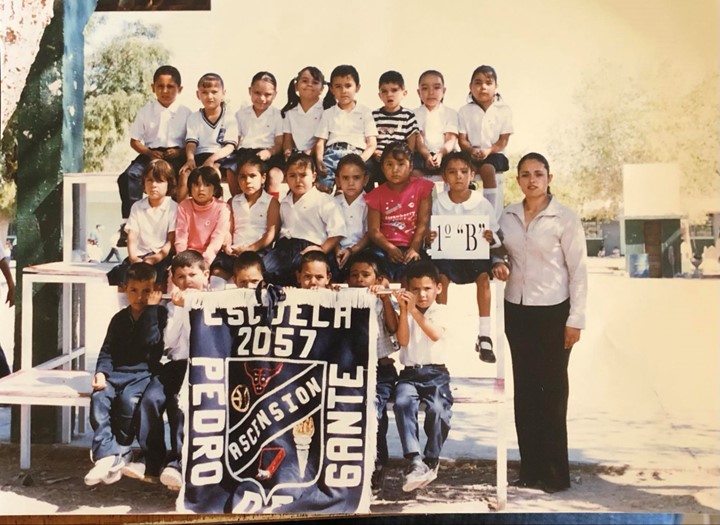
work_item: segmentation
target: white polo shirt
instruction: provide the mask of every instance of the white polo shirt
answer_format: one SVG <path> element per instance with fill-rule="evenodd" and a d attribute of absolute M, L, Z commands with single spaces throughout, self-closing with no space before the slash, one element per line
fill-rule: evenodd
<path fill-rule="evenodd" d="M 363 150 L 367 147 L 366 137 L 377 136 L 378 132 L 370 108 L 357 103 L 350 111 L 342 110 L 336 105 L 324 111 L 316 133 L 316 137 L 327 140 L 327 146 L 340 142 L 345 142 Z"/>
<path fill-rule="evenodd" d="M 283 133 L 291 134 L 297 150 L 306 151 L 313 147 L 316 141 L 316 133 L 324 111 L 322 100 L 319 100 L 316 104 L 309 108 L 307 112 L 303 110 L 300 104 L 287 112 L 283 121 Z"/>
<path fill-rule="evenodd" d="M 273 197 L 266 192 L 264 190 L 253 206 L 250 206 L 244 194 L 240 193 L 234 196 L 231 201 L 231 207 L 233 218 L 233 224 L 232 241 L 233 245 L 238 245 L 247 246 L 257 241 L 264 235 L 267 230 L 268 209 Z"/>
<path fill-rule="evenodd" d="M 548 206 L 535 217 L 526 228 L 522 203 L 511 204 L 503 211 L 499 222 L 504 235 L 503 243 L 508 252 L 511 271 L 505 287 L 505 299 L 511 303 L 532 306 L 552 306 L 570 299 L 570 313 L 566 325 L 575 328 L 585 328 L 585 309 L 587 297 L 586 243 L 583 227 L 576 214 L 553 197 Z"/>
<path fill-rule="evenodd" d="M 223 109 L 221 115 L 215 123 L 211 123 L 206 117 L 203 108 L 193 113 L 188 117 L 185 143 L 197 143 L 195 154 L 209 153 L 214 153 L 220 150 L 225 144 L 231 144 L 236 147 L 238 136 L 237 123 L 235 118 L 229 111 L 226 105 L 223 104 Z"/>
<path fill-rule="evenodd" d="M 344 218 L 346 227 L 346 236 L 340 242 L 340 247 L 347 248 L 354 246 L 364 237 L 367 232 L 367 204 L 364 198 L 364 191 L 350 204 L 348 204 L 343 194 L 337 194 L 334 198 Z"/>
<path fill-rule="evenodd" d="M 295 239 L 303 239 L 319 245 L 326 241 L 330 237 L 340 236 L 344 237 L 346 233 L 345 223 L 341 213 L 333 198 L 329 195 L 322 192 L 313 187 L 295 203 L 293 203 L 293 195 L 290 191 L 281 202 L 280 206 L 281 222 L 282 226 L 280 236 Z"/>
<path fill-rule="evenodd" d="M 246 148 L 259 148 L 263 149 L 272 147 L 274 145 L 275 137 L 283 134 L 283 120 L 279 109 L 272 106 L 268 108 L 259 116 L 256 115 L 252 105 L 242 107 L 236 112 L 235 116 L 237 123 L 239 135 L 239 147 Z"/>
<path fill-rule="evenodd" d="M 125 229 L 137 233 L 137 255 L 143 255 L 150 252 L 157 253 L 163 246 L 167 240 L 167 233 L 175 231 L 178 205 L 171 197 L 166 196 L 160 206 L 152 207 L 146 197 L 133 204 Z"/>
<path fill-rule="evenodd" d="M 435 109 L 431 111 L 423 104 L 414 110 L 418 125 L 422 133 L 427 147 L 429 151 L 434 153 L 439 151 L 445 144 L 445 133 L 449 133 L 458 134 L 458 113 L 453 109 L 449 108 L 440 103 Z"/>
<path fill-rule="evenodd" d="M 164 331 L 163 340 L 166 349 L 166 355 L 171 361 L 175 361 L 189 358 L 189 347 L 191 326 L 189 316 L 189 309 L 175 305 L 171 301 L 166 305 L 168 312 L 167 324 Z"/>
<path fill-rule="evenodd" d="M 192 111 L 187 107 L 180 104 L 176 101 L 167 108 L 163 106 L 156 99 L 144 105 L 138 112 L 130 128 L 130 138 L 139 141 L 149 148 L 157 148 L 184 147 L 185 141 L 187 120 Z"/>
<path fill-rule="evenodd" d="M 462 107 L 458 112 L 459 120 L 459 132 L 467 135 L 468 139 L 473 146 L 485 149 L 490 147 L 499 140 L 500 135 L 513 133 L 512 113 L 510 107 L 502 101 L 494 101 L 485 112 L 478 104 L 471 102 Z"/>
<path fill-rule="evenodd" d="M 445 305 L 440 305 L 435 302 L 424 312 L 424 317 L 437 328 L 443 330 L 442 336 L 436 342 L 430 339 L 408 312 L 409 334 L 409 342 L 407 346 L 402 346 L 400 350 L 400 362 L 405 366 L 436 364 L 445 364 L 447 359 L 448 346 L 447 342 L 449 321 L 452 315 Z"/>
<path fill-rule="evenodd" d="M 469 215 L 481 215 L 488 216 L 488 227 L 493 233 L 494 243 L 490 246 L 495 248 L 500 246 L 500 241 L 497 234 L 499 227 L 496 217 L 493 205 L 478 191 L 471 191 L 469 199 L 460 203 L 456 203 L 451 200 L 447 192 L 438 193 L 432 204 L 432 215 L 452 215 L 456 216 Z"/>

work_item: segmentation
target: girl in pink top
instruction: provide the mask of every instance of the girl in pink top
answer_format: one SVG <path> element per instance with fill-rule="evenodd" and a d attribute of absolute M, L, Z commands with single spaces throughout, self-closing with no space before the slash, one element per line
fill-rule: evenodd
<path fill-rule="evenodd" d="M 195 250 L 202 254 L 208 269 L 223 245 L 230 228 L 230 211 L 227 205 L 222 199 L 223 191 L 217 169 L 211 166 L 202 166 L 193 170 L 189 175 L 187 183 L 190 190 L 190 198 L 184 200 L 178 205 L 177 220 L 175 231 L 175 251 L 179 253 L 188 249 Z"/>
<path fill-rule="evenodd" d="M 424 252 L 422 247 L 429 224 L 432 206 L 431 195 L 434 183 L 423 178 L 410 177 L 412 154 L 405 142 L 395 142 L 385 147 L 380 162 L 387 181 L 364 196 L 368 206 L 368 234 L 375 245 L 377 254 L 384 259 L 386 272 L 390 280 L 397 281 L 402 279 L 407 263 L 420 259 Z"/>

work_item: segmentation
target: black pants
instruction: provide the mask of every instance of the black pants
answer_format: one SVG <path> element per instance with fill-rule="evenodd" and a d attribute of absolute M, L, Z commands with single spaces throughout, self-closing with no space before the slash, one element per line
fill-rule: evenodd
<path fill-rule="evenodd" d="M 542 482 L 553 488 L 568 488 L 570 484 L 568 459 L 566 418 L 569 390 L 567 370 L 570 352 L 564 348 L 564 331 L 569 312 L 569 300 L 554 306 L 532 306 L 516 305 L 505 301 L 505 330 L 511 350 L 513 369 L 515 422 L 521 460 L 520 479 L 527 482 Z"/>

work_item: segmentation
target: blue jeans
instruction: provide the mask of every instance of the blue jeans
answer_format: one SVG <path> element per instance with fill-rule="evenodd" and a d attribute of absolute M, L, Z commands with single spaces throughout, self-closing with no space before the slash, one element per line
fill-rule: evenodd
<path fill-rule="evenodd" d="M 318 179 L 318 183 L 330 190 L 333 189 L 335 182 L 335 176 L 338 164 L 341 159 L 348 154 L 355 153 L 359 155 L 362 153 L 362 149 L 358 148 L 347 143 L 335 143 L 326 147 L 323 157 L 323 163 L 326 169 L 326 176 Z"/>
<path fill-rule="evenodd" d="M 387 441 L 387 433 L 389 422 L 386 406 L 393 394 L 398 377 L 394 364 L 382 365 L 378 364 L 376 376 L 377 376 L 376 393 L 375 402 L 377 413 L 378 426 L 377 437 L 377 453 L 376 466 L 384 466 L 388 463 L 389 455 Z"/>
<path fill-rule="evenodd" d="M 396 387 L 394 411 L 404 456 L 420 454 L 418 413 L 420 403 L 424 402 L 426 406 L 424 428 L 427 439 L 423 454 L 425 458 L 436 459 L 440 457 L 441 450 L 449 432 L 453 400 L 450 388 L 450 378 L 446 367 L 441 365 L 435 366 L 430 365 L 419 368 L 407 367 L 401 371 Z"/>

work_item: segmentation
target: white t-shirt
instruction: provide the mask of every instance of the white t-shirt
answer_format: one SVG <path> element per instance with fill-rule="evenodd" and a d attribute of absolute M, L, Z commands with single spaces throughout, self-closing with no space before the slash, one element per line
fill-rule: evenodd
<path fill-rule="evenodd" d="M 268 210 L 273 197 L 266 192 L 264 190 L 253 206 L 250 207 L 244 194 L 240 193 L 234 196 L 231 201 L 231 206 L 234 228 L 232 234 L 232 241 L 233 245 L 238 245 L 247 246 L 257 241 L 264 235 L 267 230 L 267 224 Z"/>
<path fill-rule="evenodd" d="M 316 141 L 316 133 L 324 111 L 322 99 L 305 112 L 299 104 L 287 112 L 283 121 L 283 132 L 291 134 L 297 150 L 304 151 L 311 149 L 314 145 Z"/>
<path fill-rule="evenodd" d="M 192 112 L 189 108 L 180 104 L 176 101 L 167 108 L 161 105 L 156 99 L 144 105 L 138 112 L 130 128 L 130 137 L 139 141 L 149 148 L 156 148 L 183 147 L 185 143 L 187 119 Z"/>
<path fill-rule="evenodd" d="M 237 146 L 238 132 L 236 119 L 229 111 L 227 106 L 223 105 L 223 110 L 219 118 L 215 123 L 211 123 L 206 117 L 202 108 L 198 111 L 191 114 L 188 118 L 187 124 L 186 143 L 193 142 L 197 144 L 195 154 L 210 153 L 214 153 L 220 150 L 225 144 L 231 144 L 235 147 Z"/>
<path fill-rule="evenodd" d="M 316 137 L 327 140 L 327 146 L 340 142 L 345 142 L 364 150 L 367 145 L 366 138 L 372 136 L 377 137 L 378 133 L 375 122 L 370 109 L 358 103 L 349 111 L 342 110 L 336 105 L 324 111 L 316 133 Z"/>
<path fill-rule="evenodd" d="M 319 245 L 326 241 L 330 237 L 340 236 L 344 237 L 346 233 L 345 222 L 337 205 L 330 195 L 321 192 L 314 186 L 297 201 L 293 204 L 293 195 L 290 191 L 281 202 L 280 206 L 281 222 L 282 226 L 280 236 L 295 239 L 303 239 Z"/>
<path fill-rule="evenodd" d="M 445 133 L 451 133 L 458 134 L 458 112 L 441 104 L 431 111 L 424 104 L 414 110 L 417 122 L 429 151 L 434 153 L 439 151 L 445 143 Z"/>
<path fill-rule="evenodd" d="M 402 346 L 400 352 L 400 363 L 406 366 L 436 364 L 445 364 L 447 360 L 447 353 L 449 349 L 447 344 L 448 336 L 447 330 L 451 314 L 445 305 L 440 305 L 434 302 L 424 313 L 424 317 L 437 328 L 443 330 L 442 336 L 436 341 L 431 340 L 408 312 L 409 334 L 409 342 L 407 346 Z"/>
<path fill-rule="evenodd" d="M 127 231 L 137 232 L 137 255 L 143 255 L 151 252 L 156 253 L 161 249 L 167 240 L 167 233 L 175 231 L 178 204 L 170 197 L 166 196 L 160 206 L 152 207 L 149 202 L 147 197 L 133 204 L 126 226 Z"/>
<path fill-rule="evenodd" d="M 488 107 L 487 112 L 474 102 L 468 103 L 459 110 L 459 132 L 467 135 L 468 139 L 473 146 L 485 149 L 490 147 L 499 140 L 500 135 L 513 133 L 512 113 L 510 107 L 502 101 L 496 101 Z"/>
<path fill-rule="evenodd" d="M 283 134 L 283 120 L 279 109 L 272 106 L 268 108 L 259 116 L 256 115 L 252 105 L 242 107 L 236 112 L 235 116 L 237 123 L 239 135 L 239 147 L 246 148 L 259 148 L 263 149 L 272 147 L 274 145 L 275 137 Z"/>
<path fill-rule="evenodd" d="M 364 192 L 354 200 L 352 204 L 348 204 L 343 194 L 336 195 L 334 198 L 344 218 L 346 227 L 346 236 L 340 242 L 340 247 L 347 248 L 354 246 L 364 237 L 367 232 L 367 204 L 364 198 Z"/>

